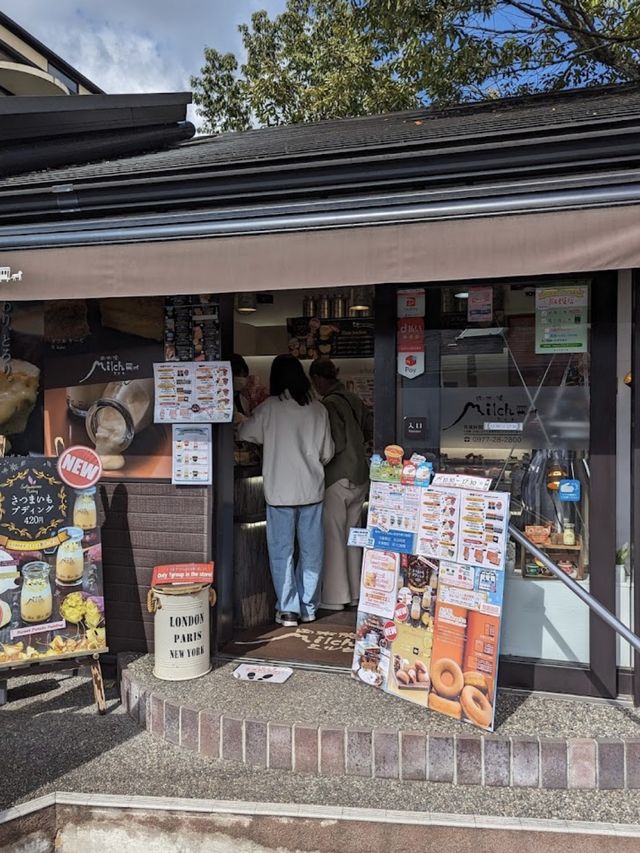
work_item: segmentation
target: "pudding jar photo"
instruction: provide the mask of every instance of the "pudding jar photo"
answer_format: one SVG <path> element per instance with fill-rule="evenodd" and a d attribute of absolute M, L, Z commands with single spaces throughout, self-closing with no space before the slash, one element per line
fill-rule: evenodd
<path fill-rule="evenodd" d="M 73 528 L 79 528 L 83 531 L 94 530 L 97 526 L 96 493 L 96 486 L 91 488 L 80 490 L 75 490 L 75 499 L 73 511 Z"/>
<path fill-rule="evenodd" d="M 82 580 L 84 572 L 84 555 L 82 543 L 84 532 L 80 527 L 61 528 L 60 533 L 66 533 L 69 537 L 66 541 L 62 542 L 58 548 L 56 556 L 56 580 L 59 585 L 76 585 Z"/>
<path fill-rule="evenodd" d="M 47 562 L 35 561 L 25 565 L 22 570 L 23 581 L 20 596 L 20 615 L 23 622 L 30 623 L 46 622 L 52 616 L 53 606 L 53 600 L 50 579 L 50 568 Z"/>

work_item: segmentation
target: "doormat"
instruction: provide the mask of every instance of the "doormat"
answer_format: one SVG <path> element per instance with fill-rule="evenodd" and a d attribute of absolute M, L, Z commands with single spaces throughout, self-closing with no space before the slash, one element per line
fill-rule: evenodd
<path fill-rule="evenodd" d="M 302 623 L 296 628 L 288 628 L 276 625 L 269 625 L 244 630 L 237 633 L 233 641 L 221 649 L 224 653 L 237 657 L 271 660 L 350 668 L 355 644 L 355 612 L 339 612 L 319 619 L 312 623 Z"/>

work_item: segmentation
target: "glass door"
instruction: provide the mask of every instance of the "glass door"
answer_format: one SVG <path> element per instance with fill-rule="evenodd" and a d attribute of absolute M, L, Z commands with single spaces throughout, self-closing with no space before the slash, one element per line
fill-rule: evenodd
<path fill-rule="evenodd" d="M 536 280 L 486 285 L 480 282 L 426 287 L 424 374 L 412 379 L 396 378 L 397 407 L 396 440 L 409 449 L 430 454 L 438 470 L 491 477 L 492 488 L 511 493 L 511 521 L 583 587 L 593 593 L 593 519 L 599 519 L 596 531 L 608 536 L 609 524 L 598 514 L 608 489 L 595 482 L 591 453 L 596 442 L 596 469 L 602 476 L 609 465 L 606 429 L 592 429 L 595 400 L 592 393 L 594 353 L 612 349 L 615 370 L 615 332 L 607 328 L 594 338 L 591 324 L 594 284 L 589 278 Z M 597 638 L 588 608 L 513 541 L 508 552 L 502 642 L 503 670 L 506 663 L 590 670 Z M 602 599 L 608 596 L 607 566 L 599 565 L 595 593 Z M 600 387 L 609 362 L 601 358 L 597 371 Z M 613 563 L 615 541 L 600 545 L 600 555 L 610 546 Z M 613 454 L 615 458 L 615 411 L 609 414 L 613 424 Z M 592 691 L 576 687 L 580 692 L 608 693 L 596 685 Z M 607 511 L 613 511 L 615 537 L 615 499 Z M 419 435 L 415 429 L 417 419 L 423 427 Z M 615 389 L 615 373 L 609 378 Z"/>

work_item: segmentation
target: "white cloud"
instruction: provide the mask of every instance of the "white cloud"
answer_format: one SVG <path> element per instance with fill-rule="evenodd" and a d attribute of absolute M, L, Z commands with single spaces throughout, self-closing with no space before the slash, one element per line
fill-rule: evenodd
<path fill-rule="evenodd" d="M 239 52 L 242 48 L 236 25 L 248 21 L 253 10 L 265 8 L 273 15 L 284 8 L 286 0 L 137 0 L 84 0 L 80 9 L 76 0 L 3 0 L 2 10 L 108 93 L 156 92 L 189 89 L 190 75 L 198 73 L 202 63 L 204 46 L 208 45 L 223 51 Z"/>

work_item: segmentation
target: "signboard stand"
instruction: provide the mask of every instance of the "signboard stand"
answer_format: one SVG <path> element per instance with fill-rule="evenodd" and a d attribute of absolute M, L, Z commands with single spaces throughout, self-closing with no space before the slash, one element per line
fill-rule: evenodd
<path fill-rule="evenodd" d="M 0 672 L 0 706 L 8 701 L 8 678 L 70 669 L 75 672 L 88 663 L 98 714 L 106 714 L 106 699 L 99 655 L 106 652 L 102 589 L 102 555 L 93 494 L 101 473 L 100 459 L 89 447 L 61 448 L 59 460 L 45 459 L 32 464 L 22 459 L 3 459 L 5 479 L 3 483 L 0 524 L 4 571 L 2 581 L 11 584 L 13 571 L 21 581 L 18 612 L 9 623 L 5 621 L 0 649 L 3 653 Z M 30 562 L 22 563 L 19 555 L 32 555 Z M 5 615 L 9 609 L 3 599 Z"/>

